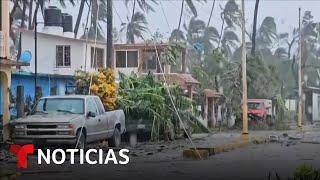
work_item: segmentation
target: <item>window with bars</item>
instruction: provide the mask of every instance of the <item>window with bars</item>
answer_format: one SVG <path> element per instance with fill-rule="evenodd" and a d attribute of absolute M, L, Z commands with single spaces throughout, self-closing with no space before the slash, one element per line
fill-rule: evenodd
<path fill-rule="evenodd" d="M 71 47 L 68 45 L 60 45 L 56 46 L 56 66 L 59 67 L 70 67 L 71 65 Z"/>
<path fill-rule="evenodd" d="M 97 48 L 91 47 L 91 68 L 103 68 L 104 66 L 104 49 L 102 48 Z"/>

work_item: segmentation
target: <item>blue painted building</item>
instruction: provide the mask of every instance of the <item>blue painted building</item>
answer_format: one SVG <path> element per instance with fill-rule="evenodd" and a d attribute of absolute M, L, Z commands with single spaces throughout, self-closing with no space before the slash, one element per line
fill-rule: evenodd
<path fill-rule="evenodd" d="M 42 74 L 38 74 L 37 84 L 41 87 L 42 94 L 43 96 L 58 95 L 62 95 L 74 93 L 74 80 L 73 76 L 67 75 L 62 75 Z M 12 74 L 12 78 L 11 87 L 10 89 L 13 94 L 15 94 L 17 86 L 21 85 L 24 86 L 24 96 L 27 97 L 29 96 L 33 98 L 35 94 L 34 74 L 32 73 L 21 71 L 23 72 L 13 72 Z"/>
<path fill-rule="evenodd" d="M 75 88 L 74 85 L 74 77 L 69 75 L 62 75 L 42 74 L 38 74 L 37 83 L 41 90 L 42 96 L 59 95 L 63 95 L 70 94 L 74 93 Z M 35 91 L 34 74 L 29 72 L 21 71 L 19 72 L 12 72 L 12 79 L 10 89 L 11 93 L 14 97 L 16 96 L 17 86 L 23 86 L 24 88 L 24 96 L 25 100 L 30 97 L 33 102 L 35 95 Z M 13 108 L 10 108 L 11 117 L 16 117 L 16 111 L 15 107 L 11 107 Z M 2 100 L 1 96 L 0 94 L 0 99 Z M 2 109 L 1 106 L 0 109 Z"/>

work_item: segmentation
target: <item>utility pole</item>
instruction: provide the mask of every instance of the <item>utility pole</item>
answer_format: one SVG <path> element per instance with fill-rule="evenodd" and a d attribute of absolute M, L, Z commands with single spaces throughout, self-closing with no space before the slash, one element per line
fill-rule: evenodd
<path fill-rule="evenodd" d="M 243 86 L 242 95 L 242 110 L 243 118 L 242 116 L 243 121 L 243 125 L 242 136 L 243 139 L 247 139 L 249 138 L 248 135 L 249 134 L 248 129 L 248 117 L 247 90 L 247 81 L 246 62 L 246 51 L 245 26 L 245 5 L 244 0 L 242 0 L 242 6 L 241 10 L 242 10 L 241 20 L 242 46 L 241 53 L 242 71 L 242 88 Z"/>
<path fill-rule="evenodd" d="M 35 18 L 34 36 L 34 58 L 35 62 L 34 71 L 35 71 L 34 76 L 34 102 L 38 101 L 37 100 L 37 75 L 38 77 L 37 70 L 37 26 L 38 24 L 37 19 L 37 15 Z M 36 11 L 35 13 L 37 13 Z"/>
<path fill-rule="evenodd" d="M 11 79 L 11 67 L 0 62 L 0 84 L 2 85 L 2 89 L 1 93 L 2 99 L 0 106 L 2 106 L 2 114 L 3 112 L 2 120 L 3 120 L 2 124 L 1 124 L 3 128 L 2 131 L 2 137 L 0 137 L 0 141 L 5 141 L 9 139 L 10 133 L 9 123 L 10 117 L 9 103 L 10 104 L 9 90 Z M 10 25 L 9 21 L 10 17 L 9 12 L 10 6 L 9 1 L 2 1 L 4 0 L 0 1 L 0 28 L 1 32 L 0 37 L 1 45 L 0 46 L 1 61 L 8 61 L 10 58 L 10 49 L 9 42 L 10 38 L 9 34 L 10 30 Z"/>
<path fill-rule="evenodd" d="M 113 25 L 113 5 L 112 1 L 114 0 L 107 0 L 107 42 L 106 63 L 107 67 L 112 68 L 113 68 L 113 63 L 112 59 L 113 51 L 113 35 L 112 31 Z"/>
<path fill-rule="evenodd" d="M 301 67 L 302 59 L 302 42 L 301 25 L 301 8 L 299 8 L 299 52 L 298 69 L 298 102 L 298 126 L 301 130 L 302 128 L 302 73 L 301 75 L 302 71 Z"/>

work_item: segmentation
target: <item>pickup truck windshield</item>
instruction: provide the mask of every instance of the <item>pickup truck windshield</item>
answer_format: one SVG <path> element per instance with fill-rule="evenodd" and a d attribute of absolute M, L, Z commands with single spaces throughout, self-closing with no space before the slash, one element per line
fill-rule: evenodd
<path fill-rule="evenodd" d="M 262 109 L 263 108 L 263 104 L 262 103 L 250 102 L 248 104 L 248 108 L 251 109 Z"/>
<path fill-rule="evenodd" d="M 62 98 L 61 98 L 49 98 L 45 99 L 41 99 L 37 105 L 37 106 L 33 114 L 42 114 L 40 113 L 47 114 L 68 113 L 71 114 L 84 114 L 84 103 L 83 99 Z"/>

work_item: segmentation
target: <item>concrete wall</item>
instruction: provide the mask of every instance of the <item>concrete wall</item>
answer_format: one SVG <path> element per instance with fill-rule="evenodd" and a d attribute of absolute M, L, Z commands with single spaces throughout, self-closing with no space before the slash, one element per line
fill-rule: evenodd
<path fill-rule="evenodd" d="M 296 112 L 296 100 L 294 99 L 286 99 L 285 101 L 285 105 L 288 111 L 295 112 Z"/>
<path fill-rule="evenodd" d="M 320 121 L 320 103 L 319 105 L 320 101 L 320 94 L 314 93 L 312 95 L 312 121 Z"/>
<path fill-rule="evenodd" d="M 65 95 L 65 88 L 67 83 L 74 83 L 73 78 L 62 78 L 52 77 L 48 75 L 47 77 L 39 77 L 38 79 L 38 83 L 42 88 L 42 92 L 43 96 L 48 96 L 51 94 L 51 90 L 49 90 L 53 87 L 57 87 L 57 94 L 55 95 Z M 22 85 L 24 86 L 24 94 L 25 98 L 30 95 L 33 100 L 34 96 L 34 91 L 35 93 L 34 86 L 34 76 L 30 76 L 13 74 L 12 76 L 11 91 L 14 95 L 16 94 L 16 90 L 17 86 Z"/>
<path fill-rule="evenodd" d="M 37 58 L 38 64 L 38 73 L 49 74 L 73 75 L 74 75 L 74 71 L 80 69 L 84 69 L 85 45 L 83 41 L 67 38 L 42 34 L 43 33 L 38 33 L 38 60 Z M 35 55 L 34 54 L 34 35 L 32 31 L 27 31 L 22 33 L 22 41 L 21 48 L 22 46 L 22 51 L 26 50 L 30 50 L 32 54 L 32 59 L 29 67 L 23 67 L 22 69 L 29 72 L 34 72 L 35 61 L 34 60 Z M 71 45 L 71 67 L 56 67 L 56 45 Z M 90 48 L 88 48 L 89 52 L 88 54 L 90 55 Z M 89 61 L 90 63 L 90 58 Z"/>

